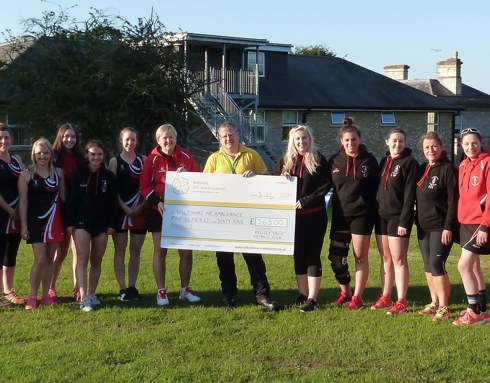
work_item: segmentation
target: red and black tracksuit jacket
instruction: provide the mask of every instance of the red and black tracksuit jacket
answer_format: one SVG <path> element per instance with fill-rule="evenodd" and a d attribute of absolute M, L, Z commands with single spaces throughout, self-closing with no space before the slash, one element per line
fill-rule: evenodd
<path fill-rule="evenodd" d="M 163 201 L 165 190 L 165 185 L 166 175 L 168 171 L 174 171 L 180 167 L 184 167 L 187 172 L 200 172 L 199 167 L 189 152 L 176 145 L 172 154 L 167 155 L 161 151 L 160 147 L 155 147 L 146 159 L 144 163 L 143 171 L 140 178 L 140 192 L 145 199 L 156 208 L 159 201 Z"/>
<path fill-rule="evenodd" d="M 471 160 L 467 158 L 460 163 L 459 170 L 459 192 L 458 215 L 458 221 L 462 224 L 472 224 L 483 225 L 480 229 L 489 232 L 490 224 L 490 204 L 487 197 L 490 187 L 490 153 L 482 153 L 475 159 Z"/>

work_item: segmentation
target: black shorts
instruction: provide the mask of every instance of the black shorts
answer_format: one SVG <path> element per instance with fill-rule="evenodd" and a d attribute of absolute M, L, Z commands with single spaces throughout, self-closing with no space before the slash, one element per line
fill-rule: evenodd
<path fill-rule="evenodd" d="M 159 232 L 159 234 L 162 230 L 162 216 L 159 212 L 158 210 L 152 209 L 151 209 L 147 216 L 147 228 L 148 232 L 154 233 L 155 232 Z"/>
<path fill-rule="evenodd" d="M 490 241 L 487 241 L 487 244 L 482 247 L 476 245 L 476 237 L 478 233 L 480 225 L 474 224 L 460 224 L 460 243 L 462 248 L 476 254 L 482 255 L 486 255 L 490 254 Z"/>
<path fill-rule="evenodd" d="M 0 234 L 0 266 L 9 267 L 16 267 L 16 261 L 18 250 L 20 243 L 21 239 L 20 234 Z"/>
<path fill-rule="evenodd" d="M 345 217 L 341 214 L 337 214 L 333 213 L 332 217 L 332 221 L 331 232 L 349 231 L 351 234 L 362 235 L 371 235 L 375 222 L 375 218 L 366 215 L 353 217 Z"/>
<path fill-rule="evenodd" d="M 398 236 L 399 216 L 394 217 L 378 217 L 376 221 L 375 227 L 375 231 L 376 235 L 385 235 L 395 237 L 409 238 L 411 233 L 412 223 L 407 227 L 407 234 L 404 236 Z"/>
<path fill-rule="evenodd" d="M 108 229 L 109 228 L 103 225 L 89 224 L 77 224 L 79 225 L 75 225 L 75 229 L 82 229 L 89 233 L 92 238 L 104 233 L 106 233 Z"/>
<path fill-rule="evenodd" d="M 418 238 L 420 251 L 424 262 L 424 272 L 433 274 L 431 276 L 442 276 L 447 274 L 445 267 L 446 261 L 449 255 L 452 245 L 453 244 L 445 245 L 441 242 L 443 229 L 429 231 L 425 231 L 419 227 L 417 229 L 417 236 Z"/>

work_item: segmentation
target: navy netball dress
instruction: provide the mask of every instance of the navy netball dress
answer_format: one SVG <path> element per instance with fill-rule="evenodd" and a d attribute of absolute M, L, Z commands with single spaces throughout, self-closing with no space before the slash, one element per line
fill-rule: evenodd
<path fill-rule="evenodd" d="M 30 236 L 28 243 L 54 243 L 64 241 L 64 231 L 61 214 L 60 187 L 60 178 L 55 171 L 51 177 L 44 178 L 37 174 L 33 174 L 28 184 L 28 228 Z"/>
<path fill-rule="evenodd" d="M 140 177 L 143 167 L 144 161 L 142 156 L 138 154 L 132 164 L 127 163 L 119 154 L 116 158 L 117 162 L 116 174 L 118 194 L 122 201 L 132 209 L 136 208 L 141 203 L 141 196 L 139 192 Z M 143 214 L 133 217 L 127 216 L 122 209 L 118 205 L 117 214 L 117 232 L 123 232 L 128 230 L 145 233 L 145 218 Z"/>

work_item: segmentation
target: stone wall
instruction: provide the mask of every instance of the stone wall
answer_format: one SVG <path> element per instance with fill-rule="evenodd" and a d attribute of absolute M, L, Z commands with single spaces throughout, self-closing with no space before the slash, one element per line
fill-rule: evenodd
<path fill-rule="evenodd" d="M 392 127 L 400 128 L 406 131 L 408 147 L 412 148 L 415 156 L 418 160 L 422 160 L 423 156 L 420 150 L 419 139 L 427 130 L 427 112 L 395 112 L 396 124 L 392 125 L 381 125 L 380 111 L 347 112 L 346 115 L 352 117 L 355 123 L 361 130 L 363 142 L 378 159 L 382 158 L 386 153 L 385 136 Z M 337 152 L 340 144 L 338 132 L 341 125 L 332 125 L 330 111 L 298 111 L 300 123 L 304 114 L 306 123 L 313 131 L 317 147 L 327 158 Z M 285 150 L 286 142 L 282 140 L 282 110 L 267 110 L 265 115 L 267 129 L 266 136 L 266 144 L 276 155 Z M 439 125 L 437 130 L 441 137 L 446 148 L 452 148 L 452 113 L 441 113 L 439 115 Z"/>

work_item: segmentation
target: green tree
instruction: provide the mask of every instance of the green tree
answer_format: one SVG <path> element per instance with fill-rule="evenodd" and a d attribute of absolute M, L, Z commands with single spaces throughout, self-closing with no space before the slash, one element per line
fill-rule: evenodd
<path fill-rule="evenodd" d="M 301 46 L 295 47 L 294 53 L 297 55 L 301 55 L 322 56 L 328 56 L 335 57 L 338 55 L 328 47 L 325 45 L 312 45 L 310 46 Z"/>
<path fill-rule="evenodd" d="M 42 134 L 53 135 L 56 125 L 64 121 L 72 121 L 79 127 L 84 139 L 100 138 L 112 144 L 117 131 L 124 126 L 132 126 L 138 129 L 148 143 L 156 126 L 164 122 L 170 122 L 176 126 L 180 139 L 185 139 L 187 98 L 201 86 L 187 77 L 184 68 L 183 56 L 168 39 L 173 35 L 165 30 L 157 15 L 152 14 L 147 18 L 140 18 L 135 25 L 122 18 L 109 17 L 99 10 L 93 10 L 87 20 L 81 22 L 70 17 L 64 10 L 43 13 L 41 18 L 28 20 L 24 23 L 25 33 L 21 36 L 10 36 L 8 48 L 0 75 L 1 87 L 8 101 L 9 114 L 18 121 L 29 122 L 38 135 Z"/>

